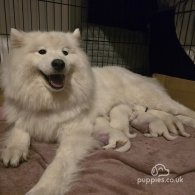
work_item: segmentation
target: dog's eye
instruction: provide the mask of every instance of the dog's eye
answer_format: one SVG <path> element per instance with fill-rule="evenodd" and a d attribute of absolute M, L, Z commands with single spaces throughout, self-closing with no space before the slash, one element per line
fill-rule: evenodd
<path fill-rule="evenodd" d="M 41 49 L 37 52 L 42 55 L 43 55 L 47 53 L 48 52 L 44 49 Z"/>
<path fill-rule="evenodd" d="M 66 50 L 62 50 L 63 53 L 66 57 L 68 55 L 68 51 Z"/>

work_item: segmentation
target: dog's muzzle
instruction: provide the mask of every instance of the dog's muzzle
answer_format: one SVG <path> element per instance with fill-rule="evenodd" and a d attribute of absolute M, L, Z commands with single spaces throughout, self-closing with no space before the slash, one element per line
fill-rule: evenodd
<path fill-rule="evenodd" d="M 65 67 L 66 69 L 65 62 L 61 59 L 55 59 L 51 62 L 51 66 L 53 70 L 51 74 L 47 74 L 40 70 L 40 71 L 42 75 L 49 87 L 49 88 L 54 90 L 55 91 L 60 91 L 64 88 L 65 82 Z"/>

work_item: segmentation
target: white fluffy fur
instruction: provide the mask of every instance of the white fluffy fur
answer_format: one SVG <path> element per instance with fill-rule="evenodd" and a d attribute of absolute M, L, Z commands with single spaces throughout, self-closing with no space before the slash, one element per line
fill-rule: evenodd
<path fill-rule="evenodd" d="M 119 104 L 112 108 L 109 114 L 110 120 L 110 126 L 113 128 L 118 129 L 116 130 L 121 131 L 129 138 L 133 138 L 137 135 L 135 133 L 131 134 L 129 128 L 129 120 L 132 114 L 132 109 L 131 107 L 124 104 Z"/>
<path fill-rule="evenodd" d="M 100 116 L 96 118 L 94 126 L 94 133 L 97 134 L 108 134 L 108 144 L 105 146 L 102 147 L 105 149 L 113 149 L 116 151 L 120 152 L 124 152 L 129 150 L 131 146 L 131 143 L 129 139 L 125 133 L 118 129 L 114 128 L 110 126 L 109 120 L 107 117 L 103 116 Z"/>
<path fill-rule="evenodd" d="M 126 104 L 120 104 L 113 107 L 107 117 L 107 121 L 111 124 L 104 122 L 104 126 L 100 125 L 99 130 L 100 128 L 102 132 L 104 128 L 105 129 L 109 130 L 111 126 L 111 128 L 113 129 L 109 131 L 115 134 L 123 132 L 123 137 L 118 134 L 118 139 L 114 139 L 111 134 L 109 141 L 113 143 L 108 145 L 107 144 L 106 148 L 116 148 L 117 142 L 125 144 L 121 149 L 121 151 L 125 151 L 123 148 L 130 149 L 124 146 L 128 144 L 127 138 L 134 138 L 137 134 L 130 134 L 129 129 L 129 122 L 135 128 L 139 130 L 148 127 L 148 133 L 145 133 L 145 136 L 150 137 L 155 137 L 162 136 L 169 140 L 174 140 L 178 136 L 174 136 L 179 134 L 185 137 L 191 136 L 185 130 L 183 124 L 185 124 L 188 126 L 194 127 L 195 121 L 189 117 L 180 115 L 175 116 L 171 114 L 167 113 L 163 111 L 147 108 L 143 106 L 138 105 L 134 105 L 130 106 Z M 96 129 L 98 124 L 96 123 Z M 106 117 L 103 118 L 106 120 Z M 106 132 L 106 130 L 103 131 Z"/>
<path fill-rule="evenodd" d="M 162 118 L 161 116 L 168 114 L 162 111 L 159 111 L 159 116 L 157 113 L 156 115 L 156 110 L 149 109 L 146 113 L 146 108 L 142 106 L 136 105 L 133 108 L 133 112 L 130 118 L 131 125 L 136 128 L 139 129 L 141 125 L 142 126 L 148 125 L 148 132 L 143 134 L 148 137 L 155 137 L 162 136 L 166 138 L 168 140 L 173 140 L 178 136 L 171 135 L 170 132 L 177 135 L 178 134 L 176 129 L 174 125 L 173 125 L 175 117 L 173 115 L 169 114 L 167 115 L 170 115 L 170 118 Z M 175 132 L 172 131 L 173 127 L 174 127 Z M 182 122 L 181 125 L 183 128 Z"/>
<path fill-rule="evenodd" d="M 155 80 L 138 75 L 119 67 L 90 68 L 87 56 L 80 48 L 79 35 L 79 30 L 75 30 L 74 33 L 50 32 L 30 32 L 28 33 L 12 30 L 11 35 L 11 51 L 9 56 L 3 65 L 2 84 L 4 91 L 5 99 L 4 110 L 8 123 L 14 124 L 5 143 L 5 147 L 1 157 L 5 165 L 17 166 L 21 158 L 25 159 L 27 155 L 30 142 L 30 138 L 46 141 L 58 141 L 60 145 L 53 161 L 48 167 L 37 184 L 26 194 L 31 195 L 62 195 L 70 189 L 72 183 L 75 179 L 79 169 L 78 164 L 81 160 L 87 156 L 90 151 L 98 145 L 92 136 L 93 124 L 98 116 L 106 116 L 113 106 L 122 103 L 129 105 L 138 104 L 155 109 L 163 110 L 167 112 L 189 116 L 195 119 L 194 112 L 171 99 Z M 53 70 L 51 66 L 51 61 L 56 58 L 61 59 L 65 62 L 66 67 L 63 73 L 65 76 L 65 85 L 62 90 L 56 91 L 51 88 L 40 73 L 39 69 L 46 74 L 52 74 Z M 38 50 L 43 48 L 47 50 L 47 54 L 43 55 L 38 54 Z M 65 48 L 68 50 L 69 54 L 65 57 L 61 51 Z"/>
<path fill-rule="evenodd" d="M 3 66 L 2 83 L 4 90 L 5 100 L 4 109 L 6 118 L 9 123 L 14 125 L 5 143 L 5 148 L 2 153 L 1 157 L 5 165 L 17 166 L 21 158 L 26 159 L 30 142 L 30 137 L 44 141 L 58 141 L 60 146 L 53 161 L 49 166 L 37 184 L 28 194 L 63 194 L 68 191 L 79 169 L 78 162 L 84 158 L 98 144 L 91 135 L 92 125 L 89 114 L 93 101 L 94 91 L 94 81 L 93 74 L 86 55 L 79 47 L 78 29 L 76 35 L 71 33 L 51 32 L 47 33 L 37 32 L 26 33 L 13 30 L 11 36 L 11 40 L 12 50 L 6 62 Z M 64 90 L 57 92 L 52 90 L 38 70 L 42 70 L 44 73 L 51 74 L 53 70 L 51 66 L 51 60 L 59 58 L 65 61 L 66 67 L 64 72 L 66 80 Z M 41 48 L 47 49 L 47 55 L 40 55 L 37 51 Z M 67 48 L 69 52 L 68 56 L 64 56 L 62 52 L 62 48 Z"/>

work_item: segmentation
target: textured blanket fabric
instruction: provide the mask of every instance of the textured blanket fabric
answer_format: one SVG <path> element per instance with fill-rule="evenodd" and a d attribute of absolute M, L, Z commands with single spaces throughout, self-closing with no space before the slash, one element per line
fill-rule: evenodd
<path fill-rule="evenodd" d="M 98 150 L 100 151 L 95 151 L 86 159 L 81 163 L 83 168 L 79 179 L 75 184 L 69 194 L 70 195 L 85 195 L 87 194 L 102 195 L 157 195 L 165 194 L 167 195 L 191 195 L 195 194 L 195 187 L 194 183 L 195 179 L 195 129 L 187 128 L 187 131 L 191 133 L 192 137 L 188 138 L 180 137 L 173 141 L 167 141 L 163 138 L 147 138 L 138 132 L 138 136 L 132 140 L 132 148 L 127 153 L 121 153 L 109 150 L 110 151 Z M 0 195 L 21 195 L 28 191 L 38 180 L 45 169 L 54 156 L 57 145 L 34 142 L 31 144 L 29 160 L 23 163 L 17 168 L 5 168 L 1 162 L 0 164 Z M 151 169 L 157 164 L 163 164 L 170 172 L 168 176 L 151 176 Z M 5 124 L 1 122 L 0 129 L 0 137 L 2 137 L 5 130 Z M 165 183 L 169 178 L 172 182 L 170 183 Z M 146 180 L 150 182 L 146 185 Z M 151 183 L 152 180 L 156 182 Z M 164 177 L 164 183 L 162 181 Z M 161 182 L 157 182 L 158 179 Z"/>

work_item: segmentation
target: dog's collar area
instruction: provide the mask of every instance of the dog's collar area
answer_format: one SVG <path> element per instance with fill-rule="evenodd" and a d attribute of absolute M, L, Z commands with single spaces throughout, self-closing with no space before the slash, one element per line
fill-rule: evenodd
<path fill-rule="evenodd" d="M 65 79 L 65 75 L 63 74 L 55 74 L 47 75 L 45 74 L 41 71 L 40 71 L 44 78 L 50 86 L 51 87 L 56 90 L 59 90 L 63 88 L 64 87 Z"/>

